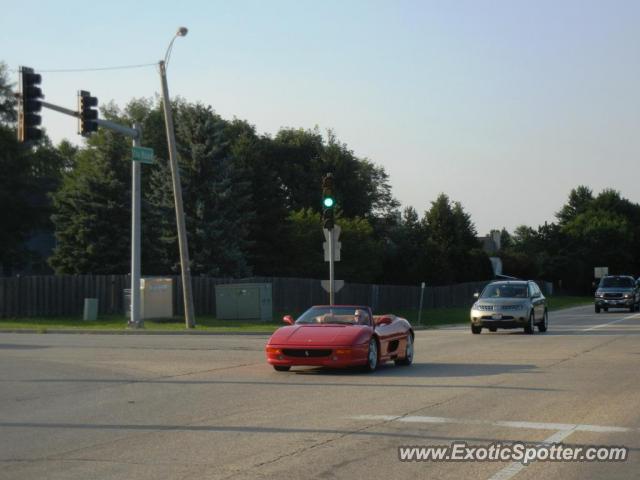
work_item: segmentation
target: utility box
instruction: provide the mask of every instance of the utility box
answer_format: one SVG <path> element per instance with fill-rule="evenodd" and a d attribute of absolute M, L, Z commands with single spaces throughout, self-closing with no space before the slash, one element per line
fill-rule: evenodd
<path fill-rule="evenodd" d="M 83 321 L 93 321 L 97 320 L 98 312 L 98 298 L 85 298 L 84 300 Z"/>
<path fill-rule="evenodd" d="M 141 292 L 141 297 L 140 306 L 141 310 L 140 314 L 142 319 L 159 318 L 173 318 L 173 280 L 170 278 L 152 278 L 141 278 L 140 288 Z"/>
<path fill-rule="evenodd" d="M 221 284 L 215 286 L 216 306 L 216 317 L 219 319 L 235 319 L 240 320 L 257 319 L 263 321 L 269 321 L 273 319 L 272 306 L 272 285 L 268 283 L 248 283 L 246 284 Z"/>
<path fill-rule="evenodd" d="M 150 278 L 141 278 L 140 283 L 140 316 L 141 320 L 155 318 L 173 318 L 173 280 L 169 278 Z M 126 318 L 131 318 L 131 289 L 124 289 L 124 308 Z"/>

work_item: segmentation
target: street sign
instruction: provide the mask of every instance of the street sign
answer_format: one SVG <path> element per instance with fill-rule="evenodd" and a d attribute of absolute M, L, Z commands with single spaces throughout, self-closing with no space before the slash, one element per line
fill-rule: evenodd
<path fill-rule="evenodd" d="M 598 279 L 604 277 L 608 275 L 608 267 L 594 267 L 594 278 Z"/>
<path fill-rule="evenodd" d="M 335 242 L 333 251 L 334 261 L 337 262 L 341 260 L 341 254 L 340 256 L 341 248 L 341 242 Z M 326 263 L 330 261 L 329 244 L 328 240 L 327 242 L 323 242 L 324 254 L 324 259 Z"/>
<path fill-rule="evenodd" d="M 342 289 L 344 285 L 344 281 L 342 280 L 334 280 L 334 291 L 336 292 Z M 321 285 L 324 290 L 328 292 L 330 291 L 330 280 L 321 280 Z"/>
<path fill-rule="evenodd" d="M 132 160 L 147 164 L 154 164 L 154 152 L 152 148 L 142 147 L 132 147 Z"/>
<path fill-rule="evenodd" d="M 334 244 L 338 242 L 341 231 L 341 227 L 339 225 L 335 225 L 331 232 L 333 232 L 334 242 Z M 323 232 L 325 237 L 325 240 L 328 242 L 330 239 L 330 230 L 323 228 Z"/>

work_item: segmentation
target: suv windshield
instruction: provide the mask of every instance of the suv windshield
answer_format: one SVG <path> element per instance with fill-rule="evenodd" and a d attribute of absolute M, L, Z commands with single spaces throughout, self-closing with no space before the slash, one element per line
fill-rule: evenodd
<path fill-rule="evenodd" d="M 606 277 L 601 280 L 599 287 L 604 288 L 634 288 L 634 283 L 632 279 L 628 277 Z"/>
<path fill-rule="evenodd" d="M 368 309 L 364 307 L 328 307 L 313 307 L 305 312 L 296 320 L 295 324 L 344 324 L 351 325 L 355 324 L 366 325 L 370 324 Z"/>
<path fill-rule="evenodd" d="M 480 298 L 528 298 L 528 288 L 526 284 L 510 284 L 506 283 L 504 284 L 491 284 L 486 287 L 481 294 Z"/>

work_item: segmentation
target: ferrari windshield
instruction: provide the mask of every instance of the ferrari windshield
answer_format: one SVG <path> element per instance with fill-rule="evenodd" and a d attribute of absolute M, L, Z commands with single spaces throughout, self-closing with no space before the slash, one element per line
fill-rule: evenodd
<path fill-rule="evenodd" d="M 528 298 L 528 289 L 527 284 L 513 284 L 505 283 L 503 284 L 498 283 L 494 284 L 491 284 L 486 287 L 482 293 L 481 298 Z"/>
<path fill-rule="evenodd" d="M 345 324 L 349 325 L 358 324 L 370 324 L 368 309 L 364 307 L 353 306 L 349 307 L 324 306 L 322 307 L 313 307 L 304 313 L 296 320 L 295 324 Z"/>

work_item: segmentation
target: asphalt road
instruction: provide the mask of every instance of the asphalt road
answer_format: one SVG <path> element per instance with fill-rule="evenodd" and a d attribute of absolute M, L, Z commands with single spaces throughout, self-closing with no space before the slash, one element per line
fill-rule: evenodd
<path fill-rule="evenodd" d="M 464 327 L 417 332 L 415 364 L 410 367 L 383 366 L 373 374 L 303 368 L 279 374 L 264 362 L 264 336 L 151 336 L 0 334 L 0 479 L 122 479 L 365 478 L 538 479 L 638 478 L 640 466 L 640 314 L 610 312 L 594 315 L 593 308 L 580 307 L 551 314 L 549 333 L 530 336 L 512 330 L 473 335 Z M 561 442 L 574 446 L 611 445 L 629 447 L 629 460 L 621 463 L 535 462 L 527 466 L 508 462 L 399 462 L 397 447 L 446 445 L 458 440 L 485 447 L 494 442 Z"/>

